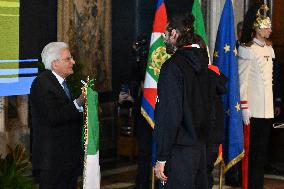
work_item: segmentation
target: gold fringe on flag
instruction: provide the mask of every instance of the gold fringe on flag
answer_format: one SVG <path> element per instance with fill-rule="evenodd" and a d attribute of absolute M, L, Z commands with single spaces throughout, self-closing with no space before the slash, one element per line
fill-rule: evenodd
<path fill-rule="evenodd" d="M 86 166 L 87 153 L 88 141 L 88 100 L 86 100 L 84 107 L 84 123 L 83 130 L 84 128 L 83 132 L 84 152 L 84 166 L 83 179 L 83 183 L 85 183 L 86 179 L 86 172 L 85 174 Z M 87 81 L 82 88 L 82 91 L 85 95 L 87 99 L 87 91 L 89 80 L 89 75 L 87 78 Z"/>
<path fill-rule="evenodd" d="M 224 173 L 226 173 L 229 169 L 240 161 L 241 161 L 244 156 L 244 152 L 243 150 L 241 154 L 240 154 L 235 158 L 228 163 L 224 168 Z"/>
<path fill-rule="evenodd" d="M 155 125 L 151 118 L 150 118 L 146 112 L 143 108 L 142 106 L 141 108 L 141 113 L 150 125 L 153 129 L 154 128 L 154 124 Z"/>

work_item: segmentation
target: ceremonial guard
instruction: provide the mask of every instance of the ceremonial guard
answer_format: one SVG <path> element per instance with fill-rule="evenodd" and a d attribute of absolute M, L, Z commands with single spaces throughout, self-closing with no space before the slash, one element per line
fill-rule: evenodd
<path fill-rule="evenodd" d="M 271 28 L 271 22 L 268 16 L 265 16 L 269 8 L 265 5 L 260 5 L 262 6 L 255 7 L 249 10 L 245 17 L 242 35 L 240 40 L 241 44 L 239 48 L 239 71 L 240 93 L 243 119 L 245 127 L 250 125 L 250 133 L 249 140 L 250 138 L 249 153 L 249 165 L 248 169 L 249 173 L 248 180 L 248 185 L 250 189 L 259 189 L 263 188 L 264 172 L 264 166 L 266 159 L 267 151 L 267 147 L 271 130 L 272 120 L 274 116 L 272 79 L 273 77 L 273 60 L 275 57 L 274 51 L 268 39 L 272 31 Z"/>

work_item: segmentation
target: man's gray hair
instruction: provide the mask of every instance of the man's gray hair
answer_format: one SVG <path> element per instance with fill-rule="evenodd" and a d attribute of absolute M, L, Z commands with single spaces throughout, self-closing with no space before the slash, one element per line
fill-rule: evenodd
<path fill-rule="evenodd" d="M 69 48 L 67 43 L 62 42 L 52 42 L 48 44 L 43 48 L 42 54 L 41 52 L 42 61 L 44 64 L 46 69 L 51 70 L 52 70 L 52 62 L 61 58 L 60 54 L 60 50 L 65 48 Z"/>

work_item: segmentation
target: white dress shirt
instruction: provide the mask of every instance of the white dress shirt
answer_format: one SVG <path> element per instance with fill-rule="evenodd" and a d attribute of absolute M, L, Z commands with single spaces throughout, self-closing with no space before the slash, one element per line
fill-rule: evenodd
<path fill-rule="evenodd" d="M 59 83 L 62 87 L 64 90 L 64 87 L 62 83 L 63 83 L 65 79 L 60 76 L 53 71 L 52 72 L 55 76 L 57 79 Z M 83 107 L 78 105 L 76 101 L 76 98 L 73 102 L 75 106 L 79 112 L 83 112 Z"/>

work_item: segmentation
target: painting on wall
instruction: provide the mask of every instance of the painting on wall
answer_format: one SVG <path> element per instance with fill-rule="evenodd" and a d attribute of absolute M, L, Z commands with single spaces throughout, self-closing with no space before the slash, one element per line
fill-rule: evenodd
<path fill-rule="evenodd" d="M 85 80 L 88 76 L 95 79 L 95 88 L 100 92 L 111 91 L 112 87 L 111 54 L 111 0 L 58 0 L 58 41 L 63 41 L 68 43 L 72 54 L 76 62 L 78 71 L 81 73 L 81 79 Z"/>

